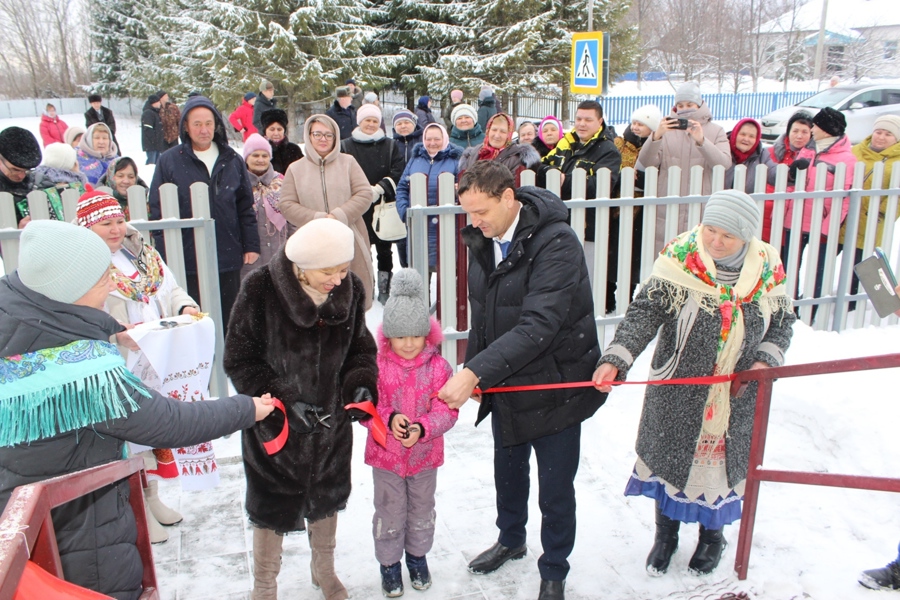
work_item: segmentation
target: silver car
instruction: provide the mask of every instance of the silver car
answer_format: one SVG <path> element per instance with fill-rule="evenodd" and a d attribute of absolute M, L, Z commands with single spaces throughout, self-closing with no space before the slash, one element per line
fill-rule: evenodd
<path fill-rule="evenodd" d="M 814 115 L 822 108 L 831 107 L 844 113 L 847 121 L 846 133 L 853 144 L 861 142 L 872 133 L 873 126 L 877 118 L 885 114 L 900 115 L 900 83 L 891 85 L 849 85 L 830 88 L 814 95 L 794 106 L 785 107 L 769 113 L 761 119 L 763 141 L 771 143 L 784 133 L 789 119 L 796 111 L 804 110 Z"/>

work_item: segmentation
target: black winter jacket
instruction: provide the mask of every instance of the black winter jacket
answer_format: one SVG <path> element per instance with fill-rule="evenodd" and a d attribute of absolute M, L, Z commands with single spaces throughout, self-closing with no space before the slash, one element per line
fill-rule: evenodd
<path fill-rule="evenodd" d="M 159 188 L 163 183 L 174 183 L 178 188 L 180 214 L 183 219 L 192 216 L 190 185 L 196 182 L 208 183 L 211 215 L 215 222 L 218 265 L 219 272 L 239 271 L 243 265 L 243 253 L 260 251 L 260 244 L 252 188 L 244 160 L 228 144 L 224 121 L 210 100 L 200 95 L 187 100 L 182 113 L 181 128 L 182 143 L 160 155 L 149 190 L 150 220 L 159 220 L 161 216 Z M 195 154 L 184 125 L 190 110 L 205 106 L 213 112 L 216 123 L 214 140 L 220 151 L 211 175 L 206 166 Z M 182 232 L 186 273 L 197 273 L 196 257 L 193 230 L 186 229 Z M 154 234 L 157 248 L 164 254 L 164 243 L 160 234 Z"/>
<path fill-rule="evenodd" d="M 161 116 L 160 109 L 153 107 L 148 101 L 144 106 L 141 120 L 142 142 L 142 150 L 146 152 L 162 152 L 169 148 L 165 141 Z"/>
<path fill-rule="evenodd" d="M 131 397 L 141 407 L 124 418 L 99 423 L 26 444 L 0 448 L 0 512 L 16 487 L 122 459 L 124 441 L 165 448 L 193 445 L 251 426 L 256 418 L 252 398 L 237 396 L 212 402 L 184 403 L 166 398 L 153 391 L 148 398 L 129 387 Z M 142 564 L 136 545 L 137 531 L 129 500 L 130 492 L 127 479 L 53 509 L 52 516 L 65 579 L 79 585 L 121 600 L 138 598 L 141 594 Z M 105 340 L 124 328 L 109 315 L 96 309 L 57 302 L 27 288 L 15 272 L 0 280 L 0 352 L 3 357 L 63 346 L 75 340 Z"/>
<path fill-rule="evenodd" d="M 253 524 L 282 533 L 305 530 L 304 519 L 319 520 L 345 507 L 351 488 L 350 470 L 353 438 L 352 425 L 343 407 L 353 401 L 356 388 L 367 387 L 377 401 L 376 344 L 365 323 L 365 289 L 360 279 L 351 272 L 319 308 L 297 282 L 292 263 L 281 249 L 268 264 L 251 272 L 243 282 L 233 312 L 244 317 L 229 324 L 223 364 L 237 391 L 255 395 L 265 389 L 283 402 L 287 410 L 290 432 L 284 449 L 270 457 L 261 444 L 278 436 L 285 418 L 277 411 L 242 434 L 242 451 L 247 482 L 246 509 Z M 311 432 L 294 412 L 299 401 L 325 409 L 330 429 L 317 424 Z"/>
<path fill-rule="evenodd" d="M 396 143 L 398 148 L 403 156 L 405 165 L 413 156 L 413 150 L 416 145 L 422 141 L 423 128 L 417 124 L 413 132 L 404 136 L 394 132 L 393 138 Z"/>
<path fill-rule="evenodd" d="M 470 252 L 468 278 L 471 321 L 465 365 L 479 377 L 481 390 L 493 387 L 585 381 L 590 379 L 600 356 L 591 288 L 583 251 L 573 231 L 566 223 L 567 210 L 559 198 L 543 189 L 525 186 L 515 191 L 521 206 L 519 220 L 507 258 L 494 268 L 494 243 L 471 225 L 462 230 L 462 236 Z M 559 432 L 588 418 L 605 402 L 606 395 L 592 388 L 576 389 L 486 394 L 481 403 L 476 424 L 493 411 L 495 419 L 500 419 L 502 443 L 505 448 Z"/>
<path fill-rule="evenodd" d="M 346 108 L 341 107 L 336 99 L 331 108 L 328 109 L 325 114 L 333 119 L 337 124 L 339 128 L 341 141 L 351 137 L 353 130 L 357 127 L 356 118 L 356 108 L 352 105 Z"/>
<path fill-rule="evenodd" d="M 303 153 L 299 146 L 285 139 L 278 144 L 270 142 L 272 149 L 272 165 L 274 170 L 279 173 L 285 174 L 288 167 L 291 163 L 303 158 Z"/>
<path fill-rule="evenodd" d="M 268 99 L 263 93 L 259 93 L 254 104 L 253 123 L 259 133 L 264 136 L 265 129 L 262 125 L 261 120 L 261 116 L 265 111 L 275 109 L 277 104 L 277 98 Z"/>
<path fill-rule="evenodd" d="M 390 201 L 396 198 L 396 189 L 402 175 L 407 162 L 394 140 L 387 137 L 377 140 L 359 140 L 351 136 L 341 142 L 341 151 L 354 157 L 364 172 L 371 186 L 378 184 L 385 192 L 385 198 Z"/>

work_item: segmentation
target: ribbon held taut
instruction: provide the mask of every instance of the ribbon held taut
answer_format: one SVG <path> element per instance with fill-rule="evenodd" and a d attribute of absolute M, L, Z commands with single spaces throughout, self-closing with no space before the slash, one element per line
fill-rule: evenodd
<path fill-rule="evenodd" d="M 735 374 L 724 374 L 724 375 L 647 381 L 606 381 L 600 382 L 600 386 L 639 385 L 709 385 L 728 382 L 735 380 Z M 578 382 L 501 387 L 494 387 L 483 391 L 476 388 L 476 392 L 481 394 L 518 392 L 591 387 L 596 386 L 593 381 Z"/>

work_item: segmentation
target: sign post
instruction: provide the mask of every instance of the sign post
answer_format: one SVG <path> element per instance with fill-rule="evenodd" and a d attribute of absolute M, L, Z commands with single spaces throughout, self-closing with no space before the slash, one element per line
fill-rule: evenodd
<path fill-rule="evenodd" d="M 606 93 L 608 89 L 608 60 L 609 48 L 608 39 L 603 32 L 572 33 L 572 46 L 570 88 L 572 92 L 580 94 L 600 95 Z"/>

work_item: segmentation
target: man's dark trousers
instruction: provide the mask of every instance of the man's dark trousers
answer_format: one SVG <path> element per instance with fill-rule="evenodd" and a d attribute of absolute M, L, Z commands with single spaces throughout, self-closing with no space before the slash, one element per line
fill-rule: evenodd
<path fill-rule="evenodd" d="M 502 447 L 499 416 L 494 413 L 491 418 L 494 441 L 494 473 L 498 515 L 496 523 L 500 531 L 499 542 L 510 549 L 525 545 L 528 502 L 530 483 L 530 458 L 533 447 L 537 459 L 539 483 L 539 506 L 542 513 L 541 538 L 543 553 L 538 562 L 541 578 L 545 580 L 565 581 L 569 568 L 568 558 L 574 546 L 576 528 L 574 479 L 579 465 L 581 427 L 580 423 L 555 434 L 545 436 L 529 442 L 506 448 Z"/>

